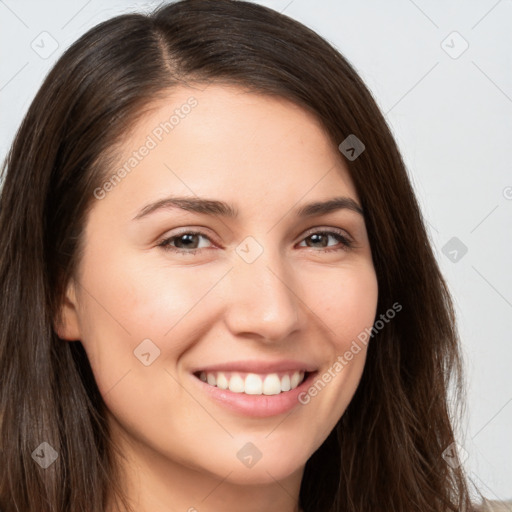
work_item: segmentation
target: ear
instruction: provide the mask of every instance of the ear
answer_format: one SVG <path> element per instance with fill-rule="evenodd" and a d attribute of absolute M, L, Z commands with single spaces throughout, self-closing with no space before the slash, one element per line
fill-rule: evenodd
<path fill-rule="evenodd" d="M 63 302 L 61 305 L 58 317 L 54 323 L 54 329 L 60 339 L 71 341 L 81 340 L 80 327 L 78 313 L 75 284 L 72 279 L 69 282 Z"/>

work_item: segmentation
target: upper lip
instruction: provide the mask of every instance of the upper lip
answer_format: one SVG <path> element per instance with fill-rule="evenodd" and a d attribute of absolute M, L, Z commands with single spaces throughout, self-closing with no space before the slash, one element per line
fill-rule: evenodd
<path fill-rule="evenodd" d="M 247 360 L 243 361 L 235 361 L 200 367 L 193 369 L 192 373 L 203 371 L 206 372 L 229 371 L 237 371 L 247 373 L 268 373 L 292 371 L 300 371 L 311 372 L 316 371 L 317 368 L 310 363 L 292 360 L 268 361 L 262 361 Z"/>

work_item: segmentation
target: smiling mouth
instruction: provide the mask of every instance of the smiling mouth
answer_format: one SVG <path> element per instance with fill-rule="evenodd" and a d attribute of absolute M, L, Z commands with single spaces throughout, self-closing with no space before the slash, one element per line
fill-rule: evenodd
<path fill-rule="evenodd" d="M 287 392 L 294 389 L 307 379 L 312 372 L 300 371 L 277 372 L 265 374 L 260 374 L 247 372 L 225 371 L 198 371 L 193 375 L 208 385 L 221 389 L 230 391 L 234 393 L 240 393 L 250 395 L 276 395 Z"/>

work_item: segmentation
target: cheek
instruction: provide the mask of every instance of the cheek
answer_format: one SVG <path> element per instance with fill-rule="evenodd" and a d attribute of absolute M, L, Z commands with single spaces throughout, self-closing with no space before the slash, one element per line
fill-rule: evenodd
<path fill-rule="evenodd" d="M 87 269 L 95 269 L 82 275 L 83 287 L 88 292 L 83 294 L 80 311 L 82 332 L 82 341 L 101 390 L 109 390 L 128 371 L 138 373 L 144 366 L 137 357 L 138 351 L 150 352 L 149 359 L 159 363 L 175 360 L 190 345 L 203 335 L 201 327 L 213 311 L 212 301 L 203 300 L 208 292 L 222 279 L 226 269 L 210 269 L 205 272 L 199 272 L 197 267 L 170 267 L 163 259 L 152 265 L 144 264 L 140 258 L 131 258 L 110 252 L 108 260 L 94 261 L 95 252 L 88 261 Z"/>
<path fill-rule="evenodd" d="M 212 322 L 220 302 L 213 299 L 215 294 L 215 286 L 219 284 L 226 272 L 225 268 L 216 267 L 172 266 L 161 262 L 155 267 L 144 265 L 139 262 L 133 265 L 133 271 L 129 280 L 120 280 L 119 286 L 120 294 L 126 297 L 126 310 L 124 314 L 125 322 L 129 325 L 135 336 L 151 338 L 160 346 L 163 355 L 173 356 L 179 354 L 203 335 L 204 325 Z"/>
<path fill-rule="evenodd" d="M 107 260 L 93 261 L 93 257 L 87 267 L 95 270 L 83 277 L 93 291 L 99 307 L 103 306 L 105 316 L 95 308 L 94 313 L 106 318 L 109 323 L 120 328 L 119 333 L 129 334 L 133 341 L 141 337 L 163 338 L 183 319 L 190 314 L 197 314 L 197 306 L 205 292 L 219 279 L 214 271 L 202 274 L 200 279 L 197 278 L 198 272 L 191 267 L 166 264 L 165 258 L 151 258 L 151 255 L 129 257 L 125 254 L 111 254 Z"/>
<path fill-rule="evenodd" d="M 325 365 L 310 387 L 300 398 L 312 421 L 316 418 L 325 418 L 318 439 L 324 439 L 335 425 L 348 406 L 360 382 L 366 359 L 368 335 L 374 322 L 377 308 L 378 287 L 373 265 L 367 264 L 354 268 L 343 268 L 336 272 L 330 268 L 329 275 L 317 276 L 315 290 L 321 289 L 321 293 L 310 294 L 308 300 L 317 305 L 313 309 L 321 320 L 321 324 L 325 327 L 325 341 L 323 354 L 327 356 Z"/>
<path fill-rule="evenodd" d="M 343 268 L 338 272 L 331 270 L 330 274 L 326 273 L 324 278 L 315 278 L 317 292 L 310 299 L 312 304 L 317 304 L 314 310 L 328 327 L 334 343 L 340 351 L 344 351 L 347 344 L 365 329 L 372 326 L 376 315 L 378 292 L 377 280 L 372 264 L 366 264 L 357 267 L 349 268 Z"/>

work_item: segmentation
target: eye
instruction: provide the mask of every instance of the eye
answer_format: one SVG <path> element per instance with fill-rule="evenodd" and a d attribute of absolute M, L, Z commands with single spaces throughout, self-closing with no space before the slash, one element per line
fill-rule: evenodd
<path fill-rule="evenodd" d="M 204 247 L 196 247 L 198 238 L 201 237 L 211 241 L 210 238 L 203 233 L 196 231 L 187 231 L 162 240 L 158 245 L 158 246 L 170 251 L 185 254 L 194 254 Z M 171 243 L 177 243 L 178 247 L 177 247 Z"/>
<path fill-rule="evenodd" d="M 194 255 L 202 249 L 208 249 L 208 247 L 199 245 L 201 237 L 211 242 L 211 239 L 205 234 L 199 231 L 185 231 L 169 237 L 161 241 L 158 245 L 165 250 L 180 254 Z M 353 245 L 352 241 L 347 237 L 342 230 L 328 230 L 308 232 L 303 240 L 304 241 L 310 240 L 312 244 L 321 244 L 315 247 L 322 252 L 331 252 L 350 249 Z M 330 238 L 338 241 L 338 245 L 331 246 L 327 245 Z M 315 245 L 308 245 L 307 247 L 314 249 Z"/>
<path fill-rule="evenodd" d="M 325 252 L 330 252 L 342 250 L 347 250 L 351 248 L 353 244 L 351 240 L 340 230 L 326 230 L 324 231 L 320 231 L 310 232 L 306 236 L 305 241 L 311 240 L 313 244 L 321 243 L 320 251 Z M 327 246 L 325 246 L 324 242 L 328 243 L 329 237 L 333 238 L 339 242 L 342 246 L 335 246 L 328 248 L 323 248 Z"/>

